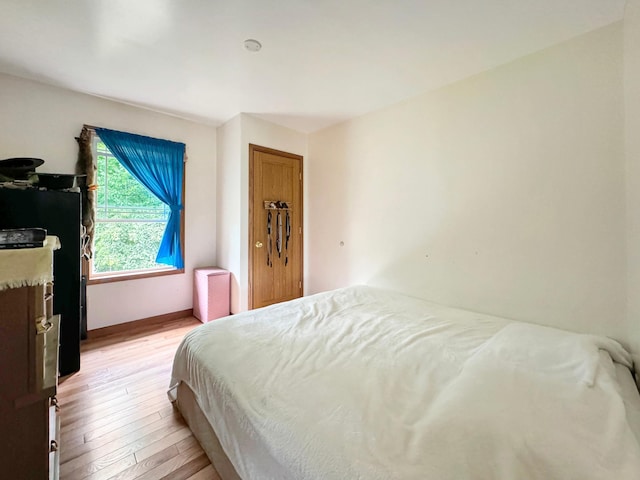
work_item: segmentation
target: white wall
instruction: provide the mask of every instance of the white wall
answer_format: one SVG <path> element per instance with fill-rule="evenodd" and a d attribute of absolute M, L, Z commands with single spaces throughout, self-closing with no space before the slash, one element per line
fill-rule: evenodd
<path fill-rule="evenodd" d="M 246 310 L 248 287 L 248 143 L 252 143 L 305 156 L 305 281 L 307 293 L 363 282 L 387 286 L 437 301 L 496 314 L 625 338 L 630 329 L 640 351 L 640 248 L 640 198 L 640 40 L 640 0 L 629 0 L 624 31 L 616 24 L 453 85 L 311 135 L 307 153 L 307 136 L 242 113 L 218 129 L 218 146 L 215 128 L 0 74 L 0 157 L 33 156 L 47 160 L 41 171 L 73 172 L 77 151 L 75 138 L 84 122 L 187 143 L 186 274 L 89 286 L 89 329 L 192 307 L 192 268 L 216 263 L 233 271 L 232 312 Z M 220 156 L 216 175 L 216 153 Z"/>
<path fill-rule="evenodd" d="M 356 283 L 380 285 L 442 303 L 518 319 L 625 338 L 625 201 L 624 194 L 622 25 L 618 23 L 455 84 L 310 135 L 308 179 L 309 291 L 314 292 Z"/>
<path fill-rule="evenodd" d="M 241 257 L 243 248 L 241 199 L 242 195 L 241 174 L 241 116 L 237 115 L 217 129 L 218 148 L 217 169 L 217 242 L 216 264 L 221 267 L 231 272 L 231 312 L 235 313 L 239 311 L 240 299 L 240 282 L 243 277 L 241 263 Z"/>
<path fill-rule="evenodd" d="M 627 225 L 628 281 L 627 295 L 628 299 L 628 325 L 630 337 L 633 344 L 636 364 L 640 366 L 640 0 L 628 0 L 625 13 L 624 25 L 625 99 L 625 131 L 627 195 Z"/>
<path fill-rule="evenodd" d="M 248 251 L 249 233 L 248 229 L 249 169 L 249 143 L 304 156 L 306 165 L 307 147 L 307 135 L 243 113 L 218 128 L 218 135 L 221 142 L 218 172 L 221 182 L 225 182 L 224 186 L 220 185 L 221 192 L 225 192 L 221 200 L 226 205 L 231 205 L 234 213 L 230 215 L 220 215 L 217 226 L 220 240 L 224 242 L 234 242 L 234 246 L 218 252 L 217 263 L 232 272 L 232 295 L 231 312 L 236 313 L 248 309 Z M 221 240 L 228 232 L 232 232 L 226 240 Z"/>
<path fill-rule="evenodd" d="M 46 163 L 38 170 L 45 172 L 73 173 L 78 151 L 76 139 L 84 123 L 183 142 L 187 145 L 186 190 L 185 274 L 88 286 L 88 329 L 93 329 L 161 314 L 192 308 L 192 271 L 194 267 L 210 265 L 215 261 L 216 147 L 216 129 L 203 125 L 94 97 L 5 75 L 0 75 L 0 158 L 21 156 L 43 158 Z"/>

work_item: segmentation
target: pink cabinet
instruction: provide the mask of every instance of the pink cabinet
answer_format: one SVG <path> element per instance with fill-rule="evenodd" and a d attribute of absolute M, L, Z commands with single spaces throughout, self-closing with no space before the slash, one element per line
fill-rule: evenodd
<path fill-rule="evenodd" d="M 194 268 L 193 310 L 195 317 L 204 323 L 230 314 L 230 273 L 223 269 L 215 267 Z"/>

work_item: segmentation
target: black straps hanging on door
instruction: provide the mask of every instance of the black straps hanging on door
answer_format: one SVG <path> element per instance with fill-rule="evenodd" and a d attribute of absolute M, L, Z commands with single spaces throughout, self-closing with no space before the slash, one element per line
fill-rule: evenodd
<path fill-rule="evenodd" d="M 285 233 L 285 266 L 289 265 L 288 264 L 288 247 L 291 234 L 291 227 L 290 212 L 287 208 L 286 212 Z"/>
<path fill-rule="evenodd" d="M 277 213 L 276 238 L 276 248 L 278 253 L 278 257 L 281 258 L 282 248 L 282 221 L 281 212 L 279 208 Z"/>
<path fill-rule="evenodd" d="M 273 256 L 272 245 L 272 234 L 275 234 L 275 239 L 276 249 L 279 258 L 282 258 L 283 244 L 284 242 L 284 265 L 288 266 L 288 249 L 291 238 L 291 220 L 290 211 L 292 208 L 287 202 L 281 201 L 264 201 L 264 208 L 267 209 L 267 265 L 273 268 L 272 260 Z M 272 214 L 272 210 L 276 211 L 275 220 Z M 283 215 L 284 217 L 284 226 L 283 223 Z"/>
<path fill-rule="evenodd" d="M 271 259 L 272 253 L 272 241 L 271 237 L 272 225 L 272 215 L 271 211 L 267 211 L 267 239 L 268 237 L 267 246 L 267 265 L 272 268 L 272 263 Z"/>

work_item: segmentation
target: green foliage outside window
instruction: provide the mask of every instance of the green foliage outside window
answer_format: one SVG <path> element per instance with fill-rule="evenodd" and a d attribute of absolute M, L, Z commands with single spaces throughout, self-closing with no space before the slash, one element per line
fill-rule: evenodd
<path fill-rule="evenodd" d="M 97 191 L 94 259 L 93 260 L 93 273 L 117 272 L 155 268 L 167 266 L 154 262 L 165 229 L 169 211 L 166 205 L 159 200 L 127 171 L 96 136 L 94 140 L 94 152 L 96 156 L 98 190 Z"/>
<path fill-rule="evenodd" d="M 162 267 L 167 265 L 156 264 L 155 259 L 165 227 L 164 223 L 103 223 L 97 222 L 95 230 L 95 257 L 93 263 L 93 268 L 95 273 L 135 270 Z"/>

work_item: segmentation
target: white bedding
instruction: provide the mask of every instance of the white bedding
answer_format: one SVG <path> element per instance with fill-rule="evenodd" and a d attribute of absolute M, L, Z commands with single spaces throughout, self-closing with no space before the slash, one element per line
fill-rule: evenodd
<path fill-rule="evenodd" d="M 601 337 L 575 334 L 445 307 L 369 287 L 352 287 L 236 315 L 204 325 L 189 333 L 177 350 L 171 383 L 185 382 L 192 391 L 239 475 L 245 480 L 292 479 L 438 479 L 564 479 L 640 480 L 640 445 L 631 430 L 612 361 L 629 366 L 629 354 L 615 341 Z"/>

